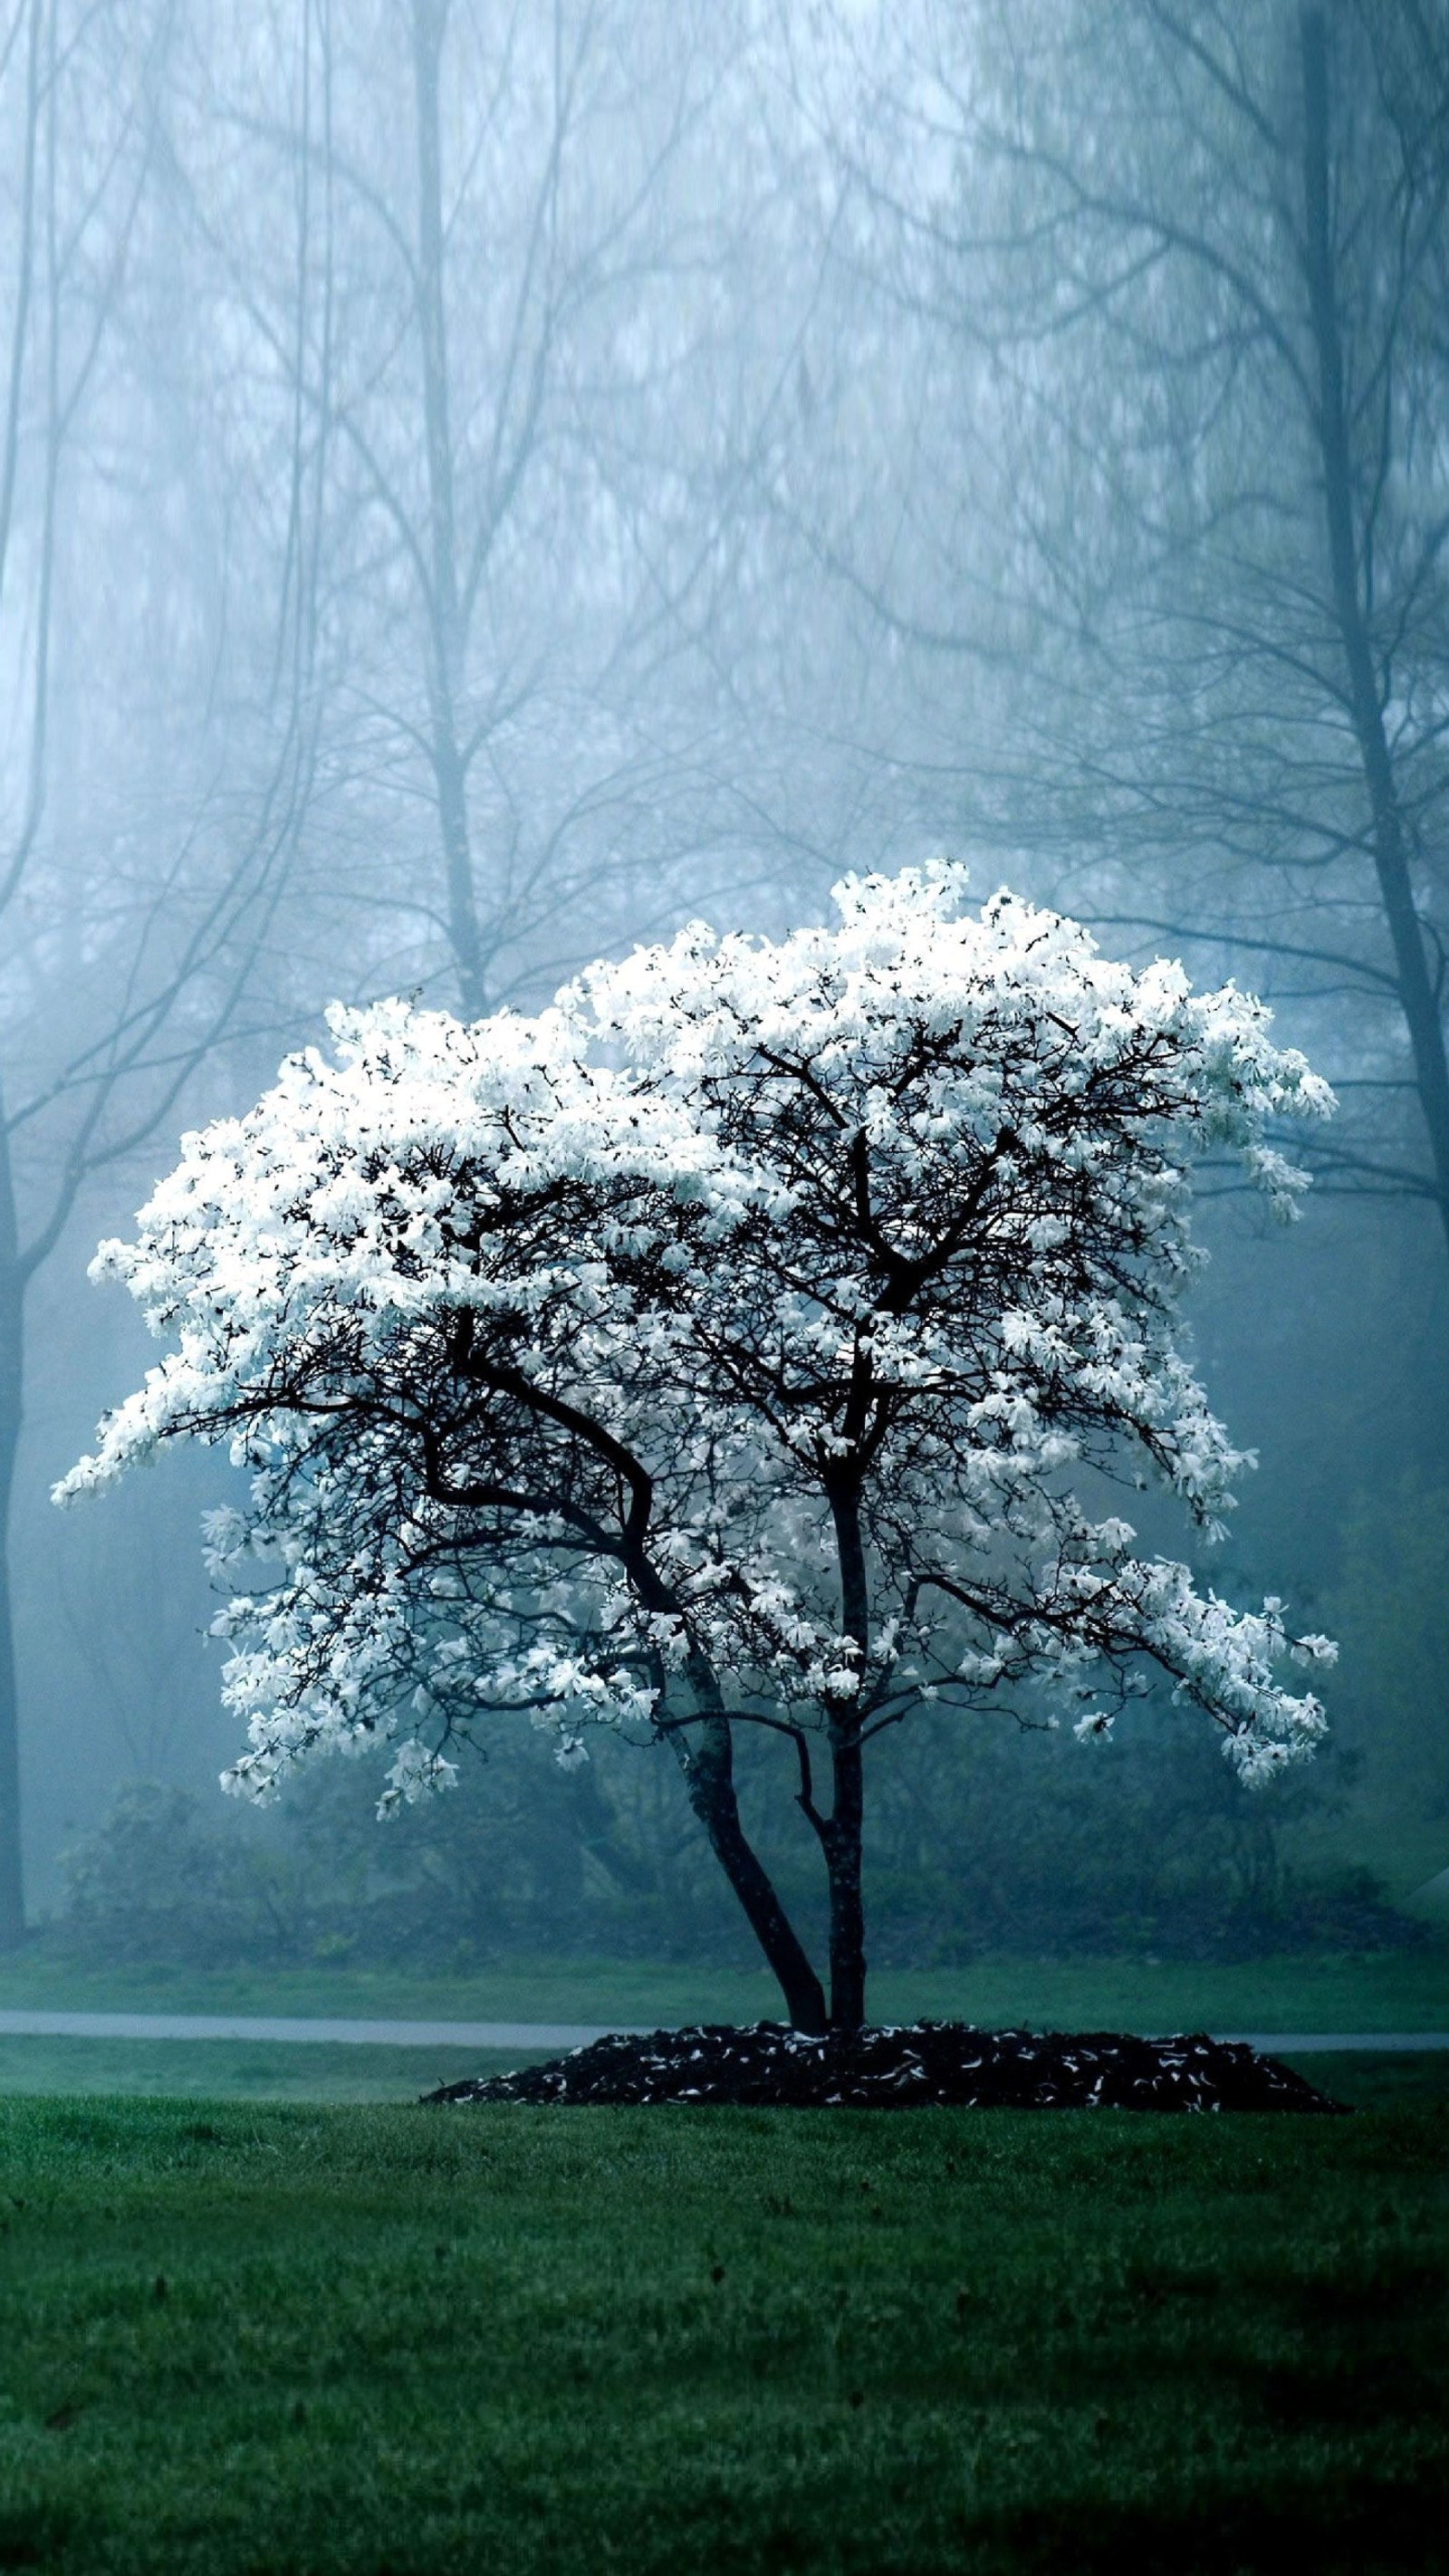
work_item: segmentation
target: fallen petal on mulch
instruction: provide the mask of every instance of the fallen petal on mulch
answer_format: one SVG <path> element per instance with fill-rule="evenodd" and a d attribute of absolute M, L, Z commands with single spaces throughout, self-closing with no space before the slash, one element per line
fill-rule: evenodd
<path fill-rule="evenodd" d="M 912 2025 L 868 2028 L 854 2035 L 809 2036 L 782 2024 L 713 2025 L 609 2035 L 546 2064 L 447 2085 L 422 2097 L 426 2103 L 701 2104 L 792 2107 L 912 2107 L 927 2105 L 1015 2108 L 1136 2108 L 1163 2111 L 1283 2111 L 1337 2113 L 1343 2109 L 1288 2068 L 1243 2044 L 1220 2042 L 1201 2034 L 1158 2040 L 1113 2033 L 1066 2034 L 984 2030 L 956 2022 L 923 2021 Z"/>

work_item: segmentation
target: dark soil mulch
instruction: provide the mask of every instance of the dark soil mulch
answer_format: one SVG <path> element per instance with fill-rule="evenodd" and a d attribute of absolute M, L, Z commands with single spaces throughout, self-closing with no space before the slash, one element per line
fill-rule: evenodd
<path fill-rule="evenodd" d="M 853 2036 L 812 2037 L 781 2024 L 713 2025 L 609 2035 L 546 2064 L 447 2085 L 423 2097 L 427 2103 L 708 2104 L 791 2107 L 948 2105 L 1013 2108 L 1132 2108 L 1175 2111 L 1285 2111 L 1335 2113 L 1342 2108 L 1283 2065 L 1247 2047 L 1196 2035 L 1157 2040 L 1112 2033 L 1065 2034 L 983 2030 L 962 2023 L 926 2021 L 907 2026 L 868 2028 Z"/>

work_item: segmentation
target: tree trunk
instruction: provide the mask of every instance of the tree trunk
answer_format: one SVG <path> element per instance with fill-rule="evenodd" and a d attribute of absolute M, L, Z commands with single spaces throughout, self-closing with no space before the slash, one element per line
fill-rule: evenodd
<path fill-rule="evenodd" d="M 18 1697 L 13 1631 L 9 1547 L 9 1523 L 14 1462 L 20 1427 L 18 1400 L 12 1392 L 12 1368 L 8 1346 L 2 1362 L 4 1386 L 0 1399 L 0 1950 L 14 1948 L 23 1938 L 26 1930 L 21 1832 Z M 8 1312 L 3 1327 L 7 1346 L 12 1336 Z"/>
<path fill-rule="evenodd" d="M 463 615 L 458 576 L 454 461 L 451 431 L 445 293 L 439 93 L 442 48 L 448 12 L 447 0 L 413 0 L 413 58 L 418 176 L 417 318 L 421 352 L 428 500 L 429 552 L 427 680 L 431 727 L 431 751 L 444 863 L 450 938 L 464 1016 L 477 1019 L 486 1007 L 467 801 L 466 769 L 458 738 L 457 697 L 463 653 Z"/>
<path fill-rule="evenodd" d="M 853 1724 L 836 1732 L 832 1744 L 833 1806 L 824 1846 L 828 1872 L 830 1915 L 830 2022 L 832 2029 L 855 2032 L 865 2021 L 866 1966 L 862 1885 L 863 1761 L 858 1727 Z"/>
<path fill-rule="evenodd" d="M 827 1864 L 830 1906 L 831 2027 L 852 2033 L 864 2024 L 866 1971 L 862 1888 L 863 1761 L 858 1710 L 838 1707 L 831 1718 L 832 1812 L 818 1829 Z M 830 1496 L 841 1582 L 843 1634 L 855 1644 L 863 1671 L 869 1644 L 869 1591 L 858 1491 L 852 1486 L 833 1489 Z"/>
<path fill-rule="evenodd" d="M 733 1779 L 733 1745 L 729 1719 L 720 1712 L 703 1716 L 695 1746 L 686 1749 L 677 1733 L 670 1737 L 683 1766 L 688 1797 L 784 1995 L 789 2020 L 797 2029 L 820 2034 L 831 2024 L 822 1985 L 790 1923 L 772 1883 L 742 1831 Z"/>
<path fill-rule="evenodd" d="M 454 734 L 450 686 L 441 687 L 434 715 L 432 756 L 445 868 L 449 934 L 463 1015 L 468 1021 L 483 1017 L 487 1005 L 472 859 L 465 772 Z"/>
<path fill-rule="evenodd" d="M 0 1106 L 0 1951 L 16 1946 L 25 1936 L 25 1917 L 21 1827 L 18 1694 L 13 1632 L 9 1550 L 10 1518 L 15 1462 L 22 1422 L 24 1281 L 20 1266 L 8 1129 Z"/>
<path fill-rule="evenodd" d="M 1321 7 L 1299 11 L 1304 118 L 1303 171 L 1308 292 L 1319 387 L 1316 423 L 1322 469 L 1333 608 L 1348 675 L 1351 718 L 1370 806 L 1374 861 L 1433 1164 L 1441 1219 L 1449 1237 L 1449 1068 L 1442 1022 L 1413 892 L 1400 803 L 1375 667 L 1371 627 L 1361 577 L 1330 209 L 1327 21 Z"/>

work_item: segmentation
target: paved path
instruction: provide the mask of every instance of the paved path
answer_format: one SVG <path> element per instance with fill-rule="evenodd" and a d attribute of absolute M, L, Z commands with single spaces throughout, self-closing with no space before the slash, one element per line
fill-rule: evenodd
<path fill-rule="evenodd" d="M 608 2025 L 355 2019 L 337 2018 L 0 2010 L 0 2035 L 184 2041 L 209 2040 L 323 2043 L 498 2049 L 573 2048 L 601 2037 Z"/>
<path fill-rule="evenodd" d="M 354 2044 L 495 2050 L 570 2049 L 626 2025 L 482 2022 L 0 2010 L 0 2035 L 177 2041 L 212 2040 Z M 1217 2034 L 1270 2054 L 1285 2056 L 1371 2051 L 1440 2051 L 1449 2049 L 1449 2031 L 1324 2033 L 1258 2031 Z"/>
<path fill-rule="evenodd" d="M 1377 2052 L 1435 2052 L 1449 2049 L 1449 2031 L 1424 2031 L 1420 2032 L 1351 2033 L 1229 2033 L 1216 2035 L 1222 2039 L 1243 2042 L 1265 2054 L 1284 2056 L 1372 2051 Z"/>

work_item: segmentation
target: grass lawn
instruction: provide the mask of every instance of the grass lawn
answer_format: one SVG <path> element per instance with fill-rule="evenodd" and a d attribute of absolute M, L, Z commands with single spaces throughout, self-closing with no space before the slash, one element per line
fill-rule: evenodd
<path fill-rule="evenodd" d="M 1082 2114 L 423 2111 L 104 2099 L 0 2102 L 0 2564 L 75 2576 L 423 2576 L 494 2568 L 536 2576 L 826 2569 L 876 2576 L 1064 2569 L 1076 2576 L 1273 2576 L 1294 2562 L 1351 2576 L 1442 2566 L 1449 2502 L 1449 2105 L 1442 2062 L 1341 2061 L 1373 2108 L 1343 2120 Z"/>
<path fill-rule="evenodd" d="M 767 1975 L 595 1960 L 506 1964 L 454 1978 L 323 1966 L 272 1972 L 151 1968 L 83 1969 L 38 1947 L 0 1964 L 0 2007 L 656 2024 L 701 2019 L 746 2021 L 779 2014 L 779 2002 Z M 873 2017 L 958 2016 L 984 2023 L 1076 2028 L 1371 2031 L 1449 2028 L 1448 1940 L 1402 1952 L 1195 1966 L 1130 1960 L 988 1961 L 969 1968 L 878 1975 L 870 1985 Z M 429 2086 L 549 2053 L 257 2041 L 158 2041 L 0 2036 L 0 2094 L 137 2094 L 265 2100 L 406 2103 Z M 1304 2070 L 1319 2081 L 1316 2058 Z"/>
<path fill-rule="evenodd" d="M 764 1970 L 713 1970 L 601 1959 L 507 1962 L 457 1975 L 361 1970 L 331 1965 L 299 1969 L 202 1971 L 163 1967 L 84 1968 L 38 1945 L 0 1962 L 0 2008 L 225 2012 L 658 2024 L 694 2019 L 747 2020 L 779 2015 L 779 1994 Z M 1062 1961 L 995 1959 L 960 1968 L 878 1972 L 870 1981 L 871 2018 L 959 2017 L 990 2024 L 1066 2028 L 1380 2030 L 1449 2027 L 1449 1940 L 1448 1936 L 1404 1951 L 1283 1958 L 1201 1965 L 1104 1958 Z"/>
<path fill-rule="evenodd" d="M 52 2096 L 105 2095 L 349 2103 L 409 2103 L 430 2087 L 545 2059 L 556 2052 L 280 2042 L 105 2040 L 0 2035 L 0 2096 L 42 2094 Z"/>

